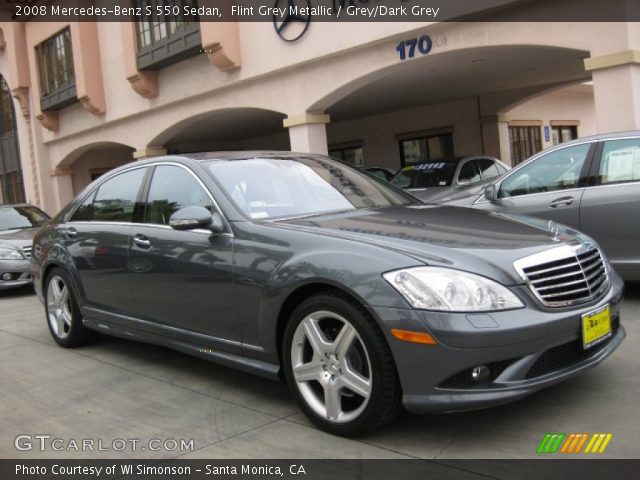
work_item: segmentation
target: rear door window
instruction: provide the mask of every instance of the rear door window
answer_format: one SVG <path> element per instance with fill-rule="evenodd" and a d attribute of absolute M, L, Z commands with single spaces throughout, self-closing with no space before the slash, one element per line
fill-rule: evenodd
<path fill-rule="evenodd" d="M 601 184 L 610 184 L 640 181 L 640 139 L 611 140 L 604 143 L 598 175 L 598 182 Z"/>

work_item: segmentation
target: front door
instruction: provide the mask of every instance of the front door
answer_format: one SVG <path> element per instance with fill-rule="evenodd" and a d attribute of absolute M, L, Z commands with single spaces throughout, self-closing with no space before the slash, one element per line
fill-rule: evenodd
<path fill-rule="evenodd" d="M 496 200 L 492 202 L 481 202 L 477 206 L 484 209 L 530 215 L 551 220 L 567 225 L 576 229 L 580 229 L 580 204 L 584 190 L 583 184 L 591 147 L 590 143 L 568 147 L 550 152 L 517 169 L 503 180 L 498 186 Z"/>
<path fill-rule="evenodd" d="M 129 264 L 139 317 L 160 327 L 173 327 L 219 339 L 226 349 L 238 349 L 241 341 L 241 327 L 237 321 L 233 275 L 233 237 L 229 234 L 214 235 L 207 230 L 177 231 L 168 226 L 170 216 L 183 207 L 196 205 L 205 207 L 212 211 L 215 207 L 211 196 L 193 172 L 184 166 L 175 164 L 162 164 L 156 166 L 152 175 L 145 207 L 144 224 L 135 225 L 132 232 Z"/>

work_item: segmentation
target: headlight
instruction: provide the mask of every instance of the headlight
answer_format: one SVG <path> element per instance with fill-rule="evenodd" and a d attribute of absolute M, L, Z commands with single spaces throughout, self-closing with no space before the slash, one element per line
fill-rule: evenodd
<path fill-rule="evenodd" d="M 0 248 L 0 259 L 5 260 L 21 260 L 25 259 L 25 258 L 20 251 L 13 249 L 6 249 L 2 248 L 1 250 Z"/>
<path fill-rule="evenodd" d="M 476 312 L 514 309 L 524 307 L 523 303 L 510 290 L 494 281 L 474 274 L 452 269 L 436 267 L 416 267 L 385 273 L 383 276 L 403 297 L 412 306 L 417 309 L 466 312 Z"/>

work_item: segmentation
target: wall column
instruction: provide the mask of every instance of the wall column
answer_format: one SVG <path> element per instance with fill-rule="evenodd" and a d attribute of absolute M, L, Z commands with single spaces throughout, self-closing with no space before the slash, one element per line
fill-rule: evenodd
<path fill-rule="evenodd" d="M 283 126 L 289 129 L 291 151 L 298 152 L 314 153 L 328 155 L 326 124 L 330 122 L 330 115 L 320 114 L 312 114 L 306 113 L 301 115 L 290 116 L 283 120 Z"/>
<path fill-rule="evenodd" d="M 588 58 L 584 60 L 586 70 L 591 71 L 594 87 L 594 93 L 597 127 L 599 133 L 640 129 L 640 50 L 628 50 L 621 52 Z"/>
<path fill-rule="evenodd" d="M 47 213 L 54 214 L 62 209 L 66 205 L 73 200 L 74 196 L 72 181 L 72 177 L 73 171 L 69 169 L 56 169 L 51 175 L 54 197 L 57 204 L 50 207 L 45 205 Z"/>
<path fill-rule="evenodd" d="M 508 123 L 506 115 L 502 114 L 497 114 L 480 118 L 483 145 L 484 149 L 484 154 L 496 157 L 507 164 L 511 164 L 511 156 L 509 138 Z"/>

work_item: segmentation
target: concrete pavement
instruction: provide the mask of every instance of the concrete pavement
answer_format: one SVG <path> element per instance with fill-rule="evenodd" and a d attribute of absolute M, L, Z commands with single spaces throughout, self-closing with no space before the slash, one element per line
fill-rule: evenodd
<path fill-rule="evenodd" d="M 535 449 L 545 432 L 612 432 L 613 438 L 603 458 L 637 458 L 639 453 L 640 418 L 637 414 L 637 402 L 640 397 L 640 351 L 636 343 L 640 337 L 640 284 L 628 286 L 622 321 L 629 335 L 621 347 L 603 364 L 574 379 L 509 405 L 481 411 L 443 415 L 404 415 L 393 424 L 366 437 L 353 440 L 328 435 L 312 427 L 289 396 L 285 385 L 219 366 L 163 348 L 109 337 L 91 346 L 72 350 L 59 348 L 52 339 L 46 325 L 42 306 L 30 289 L 0 293 L 0 415 L 1 421 L 0 458 L 37 458 L 379 458 L 536 458 Z M 46 433 L 61 440 L 62 451 L 40 451 L 35 440 L 31 450 L 19 451 L 13 446 L 16 436 Z M 193 440 L 193 449 L 140 450 L 152 439 Z M 100 440 L 112 451 L 77 452 L 69 446 L 69 441 Z M 128 440 L 124 451 L 113 451 L 114 439 Z M 133 451 L 129 439 L 141 440 Z"/>

